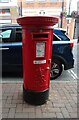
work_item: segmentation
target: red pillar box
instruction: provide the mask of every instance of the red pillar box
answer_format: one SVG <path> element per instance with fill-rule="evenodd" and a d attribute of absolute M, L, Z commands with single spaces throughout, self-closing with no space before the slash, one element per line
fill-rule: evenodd
<path fill-rule="evenodd" d="M 23 77 L 24 81 L 23 88 L 23 94 L 24 100 L 31 104 L 40 105 L 46 102 L 48 98 L 49 94 L 49 91 L 50 75 L 51 57 L 52 53 L 52 49 L 53 31 L 52 26 L 56 24 L 58 22 L 58 18 L 52 17 L 41 16 L 37 17 L 38 16 L 33 16 L 31 17 L 26 17 L 18 18 L 17 21 L 22 27 L 22 39 L 23 57 Z"/>

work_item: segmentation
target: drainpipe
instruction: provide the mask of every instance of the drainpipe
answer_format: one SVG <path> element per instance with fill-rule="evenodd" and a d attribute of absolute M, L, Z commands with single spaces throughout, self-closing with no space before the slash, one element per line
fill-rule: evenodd
<path fill-rule="evenodd" d="M 22 0 L 20 0 L 19 3 L 19 16 L 22 16 Z"/>
<path fill-rule="evenodd" d="M 62 7 L 61 18 L 61 28 L 62 28 L 63 16 L 63 14 L 62 14 L 64 10 L 64 0 L 62 0 Z"/>
<path fill-rule="evenodd" d="M 68 15 L 70 15 L 71 4 L 72 0 L 70 0 L 69 3 L 69 10 Z"/>

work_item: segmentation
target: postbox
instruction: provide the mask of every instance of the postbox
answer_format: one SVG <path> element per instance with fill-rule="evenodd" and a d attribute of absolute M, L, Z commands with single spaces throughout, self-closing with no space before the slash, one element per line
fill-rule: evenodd
<path fill-rule="evenodd" d="M 22 44 L 23 62 L 23 77 L 24 81 L 23 86 L 23 97 L 25 101 L 31 104 L 38 105 L 44 104 L 47 100 L 49 95 L 50 73 L 51 65 L 52 49 L 53 31 L 52 26 L 56 24 L 58 22 L 58 18 L 53 17 L 41 16 L 28 16 L 30 17 L 26 17 L 18 18 L 17 21 L 22 27 Z"/>

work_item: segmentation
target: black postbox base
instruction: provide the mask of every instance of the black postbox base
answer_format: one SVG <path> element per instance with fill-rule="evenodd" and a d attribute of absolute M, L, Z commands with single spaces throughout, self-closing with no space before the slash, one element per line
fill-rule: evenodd
<path fill-rule="evenodd" d="M 49 89 L 41 92 L 38 92 L 30 91 L 24 88 L 24 85 L 23 87 L 23 96 L 24 100 L 30 104 L 35 105 L 41 105 L 45 103 L 46 103 L 47 100 L 49 95 Z"/>

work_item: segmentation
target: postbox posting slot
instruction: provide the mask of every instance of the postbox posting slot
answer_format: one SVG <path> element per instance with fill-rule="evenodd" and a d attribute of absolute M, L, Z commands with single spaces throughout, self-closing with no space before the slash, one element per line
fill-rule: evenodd
<path fill-rule="evenodd" d="M 48 38 L 48 34 L 33 34 L 33 38 Z"/>
<path fill-rule="evenodd" d="M 36 40 L 39 39 L 37 40 L 43 39 L 44 40 L 48 39 L 49 35 L 48 31 L 47 33 L 43 32 L 44 33 L 32 33 L 32 38 Z"/>

